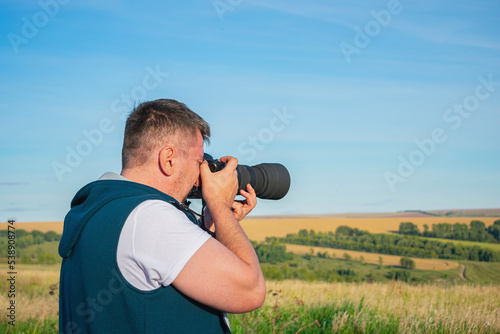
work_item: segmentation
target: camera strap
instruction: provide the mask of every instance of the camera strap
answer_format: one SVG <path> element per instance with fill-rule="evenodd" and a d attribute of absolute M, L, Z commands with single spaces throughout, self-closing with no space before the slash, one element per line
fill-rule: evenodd
<path fill-rule="evenodd" d="M 196 217 L 200 217 L 196 221 L 198 226 L 201 228 L 213 237 L 216 238 L 215 233 L 209 230 L 205 227 L 205 222 L 204 220 L 205 216 L 204 214 L 200 214 L 189 208 L 189 206 L 191 203 L 190 201 L 186 201 L 183 203 L 173 203 L 178 209 L 189 212 L 190 213 Z M 206 202 L 202 199 L 202 210 L 201 212 L 203 213 L 206 206 Z"/>

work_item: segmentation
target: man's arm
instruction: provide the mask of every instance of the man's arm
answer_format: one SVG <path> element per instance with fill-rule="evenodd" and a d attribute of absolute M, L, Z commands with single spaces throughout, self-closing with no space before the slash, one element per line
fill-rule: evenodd
<path fill-rule="evenodd" d="M 200 166 L 203 194 L 215 225 L 218 240 L 210 238 L 193 256 L 184 267 L 172 284 L 183 293 L 201 303 L 229 313 L 239 313 L 251 311 L 261 306 L 265 300 L 266 290 L 265 283 L 255 251 L 231 209 L 238 186 L 235 168 L 238 162 L 235 158 L 224 157 L 220 159 L 228 164 L 221 172 L 211 173 L 205 162 Z"/>

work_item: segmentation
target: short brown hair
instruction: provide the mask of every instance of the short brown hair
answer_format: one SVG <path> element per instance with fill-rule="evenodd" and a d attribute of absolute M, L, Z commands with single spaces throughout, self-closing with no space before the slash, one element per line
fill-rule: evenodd
<path fill-rule="evenodd" d="M 195 145 L 196 139 L 196 130 L 200 131 L 204 141 L 209 143 L 210 132 L 210 128 L 207 122 L 202 118 L 191 110 L 184 104 L 172 99 L 158 99 L 158 100 L 141 103 L 131 112 L 126 122 L 122 152 L 122 167 L 127 168 L 139 166 L 145 163 L 154 148 L 158 145 L 168 141 L 175 141 L 177 133 L 186 133 L 185 142 L 177 143 L 185 148 Z"/>

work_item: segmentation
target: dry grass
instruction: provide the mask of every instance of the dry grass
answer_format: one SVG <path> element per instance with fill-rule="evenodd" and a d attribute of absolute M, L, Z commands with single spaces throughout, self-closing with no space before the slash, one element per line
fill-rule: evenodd
<path fill-rule="evenodd" d="M 469 225 L 472 220 L 482 220 L 487 226 L 492 225 L 494 221 L 500 219 L 497 217 L 426 217 L 385 217 L 383 218 L 313 218 L 251 219 L 244 220 L 241 224 L 250 239 L 258 241 L 264 241 L 266 237 L 274 236 L 279 237 L 283 237 L 290 233 L 296 233 L 302 229 L 313 230 L 320 232 L 324 232 L 335 231 L 339 226 L 344 225 L 373 233 L 392 233 L 399 230 L 399 226 L 401 222 L 411 222 L 417 225 L 422 232 L 424 230 L 423 225 L 426 224 L 431 228 L 432 224 L 447 222 L 453 224 L 457 222 Z"/>
<path fill-rule="evenodd" d="M 314 254 L 327 252 L 331 256 L 338 258 L 343 258 L 345 253 L 349 254 L 354 259 L 359 259 L 362 255 L 365 263 L 379 264 L 379 258 L 382 257 L 383 261 L 383 265 L 398 266 L 400 265 L 401 256 L 386 255 L 382 254 L 364 252 L 347 250 L 343 250 L 319 247 L 286 244 L 287 250 L 288 251 L 298 254 L 308 254 L 313 248 Z M 445 270 L 459 267 L 459 263 L 453 261 L 433 259 L 410 258 L 415 261 L 416 269 L 424 270 Z"/>
<path fill-rule="evenodd" d="M 385 283 L 333 283 L 290 281 L 267 281 L 267 290 L 280 291 L 280 305 L 284 308 L 296 304 L 298 299 L 306 306 L 327 306 L 333 303 L 340 304 L 351 303 L 355 305 L 363 305 L 363 313 L 358 314 L 360 322 L 371 311 L 379 317 L 389 314 L 399 316 L 401 328 L 413 328 L 416 319 L 427 319 L 438 324 L 445 324 L 449 328 L 458 328 L 467 323 L 467 328 L 488 326 L 495 331 L 500 331 L 500 289 L 496 286 L 448 285 L 411 285 L 397 282 Z M 49 295 L 49 286 L 57 282 L 59 277 L 58 266 L 27 266 L 19 269 L 18 282 L 18 293 L 16 297 L 17 313 L 17 319 L 21 321 L 31 318 L 41 319 L 57 317 L 58 307 L 57 294 Z M 345 315 L 339 314 L 332 320 L 336 328 L 342 328 L 342 322 Z M 0 305 L 7 305 L 7 299 L 5 294 L 0 294 Z M 271 306 L 274 302 L 272 298 L 267 298 L 266 306 Z M 0 278 L 3 282 L 6 274 L 2 274 Z"/>
<path fill-rule="evenodd" d="M 434 323 L 448 332 L 462 332 L 460 328 L 486 328 L 491 329 L 495 332 L 500 332 L 500 290 L 497 286 L 446 285 L 411 285 L 397 282 L 391 283 L 337 283 L 333 284 L 314 282 L 309 283 L 297 281 L 271 281 L 267 284 L 268 290 L 281 291 L 280 301 L 282 306 L 293 305 L 298 300 L 303 301 L 306 306 L 340 304 L 351 303 L 355 305 L 363 305 L 363 311 L 355 315 L 360 318 L 354 320 L 359 322 L 368 321 L 374 317 L 382 318 L 389 314 L 400 318 L 399 333 L 415 332 L 415 319 L 426 319 L 428 324 Z M 338 314 L 332 321 L 334 328 L 342 328 L 347 314 Z M 270 306 L 273 302 L 270 297 L 265 304 Z"/>
<path fill-rule="evenodd" d="M 16 279 L 16 294 L 15 298 L 16 312 L 16 320 L 24 321 L 31 318 L 42 319 L 57 316 L 58 310 L 58 290 L 51 289 L 51 286 L 56 285 L 58 289 L 60 265 L 19 265 L 15 267 L 17 272 Z M 2 292 L 8 291 L 7 273 L 0 273 L 0 288 Z M 10 298 L 7 298 L 7 292 L 0 294 L 0 305 L 8 305 Z M 2 306 L 2 319 L 5 318 L 4 313 L 4 309 Z M 55 293 L 50 294 L 51 290 Z"/>

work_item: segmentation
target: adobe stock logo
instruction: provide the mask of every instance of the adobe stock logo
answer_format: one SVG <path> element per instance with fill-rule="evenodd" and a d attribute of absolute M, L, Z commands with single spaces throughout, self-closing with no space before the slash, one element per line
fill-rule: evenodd
<path fill-rule="evenodd" d="M 296 117 L 294 114 L 288 113 L 286 107 L 282 107 L 282 112 L 275 108 L 273 111 L 274 116 L 270 119 L 267 127 L 264 127 L 255 135 L 248 136 L 246 141 L 241 142 L 238 146 L 238 151 L 240 155 L 247 155 L 247 160 L 250 161 L 254 159 L 259 151 L 263 151 L 267 145 L 274 140 L 276 134 L 284 131 L 291 121 Z"/>
<path fill-rule="evenodd" d="M 428 157 L 432 156 L 436 151 L 439 145 L 445 142 L 448 138 L 445 129 L 438 127 L 433 129 L 428 137 L 421 140 L 417 139 L 414 142 L 417 147 L 406 157 L 402 155 L 398 155 L 399 164 L 395 172 L 387 171 L 383 175 L 389 187 L 393 193 L 397 185 L 404 182 L 408 178 L 413 175 L 417 167 L 422 166 Z M 475 88 L 473 93 L 465 97 L 461 103 L 454 103 L 452 107 L 445 110 L 442 116 L 443 121 L 451 126 L 452 131 L 460 128 L 464 119 L 468 119 L 473 113 L 479 109 L 481 102 L 486 100 L 492 96 L 492 95 L 500 85 L 500 81 L 494 81 L 491 73 L 487 78 L 480 76 L 478 78 L 479 83 Z"/>
<path fill-rule="evenodd" d="M 353 54 L 360 54 L 362 50 L 369 46 L 372 40 L 379 36 L 383 28 L 387 27 L 391 23 L 394 16 L 400 14 L 404 9 L 399 0 L 389 0 L 385 9 L 380 10 L 377 12 L 373 10 L 369 12 L 373 19 L 367 22 L 362 30 L 359 26 L 354 26 L 355 35 L 354 35 L 352 44 L 342 41 L 339 45 L 341 51 L 348 64 L 353 60 L 351 58 Z M 405 0 L 408 1 L 412 0 Z"/>
<path fill-rule="evenodd" d="M 41 0 L 37 2 L 40 10 L 36 11 L 30 18 L 24 16 L 20 19 L 23 23 L 20 35 L 13 32 L 8 32 L 7 37 L 15 53 L 18 53 L 20 46 L 27 43 L 38 35 L 40 29 L 44 27 L 49 23 L 50 19 L 55 17 L 59 12 L 60 6 L 69 3 L 69 0 Z"/>
<path fill-rule="evenodd" d="M 215 10 L 219 17 L 222 22 L 223 22 L 225 13 L 234 11 L 235 8 L 240 5 L 244 1 L 242 0 L 214 0 L 212 3 Z"/>

